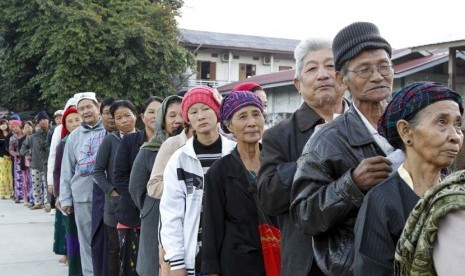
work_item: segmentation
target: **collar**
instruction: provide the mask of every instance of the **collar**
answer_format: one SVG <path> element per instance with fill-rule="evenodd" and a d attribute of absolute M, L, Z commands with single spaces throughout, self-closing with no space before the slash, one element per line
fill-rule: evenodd
<path fill-rule="evenodd" d="M 301 106 L 295 112 L 296 124 L 300 132 L 305 132 L 312 128 L 313 128 L 318 124 L 324 123 L 324 121 L 307 103 L 303 102 Z"/>
<path fill-rule="evenodd" d="M 355 105 L 353 105 L 354 108 L 357 113 L 368 130 L 370 134 L 378 134 L 378 132 L 367 119 L 362 112 L 361 113 Z"/>
<path fill-rule="evenodd" d="M 370 143 L 374 143 L 374 139 L 367 129 L 364 124 L 361 118 L 358 114 L 353 104 L 352 104 L 349 109 L 346 113 L 342 115 L 344 120 L 345 128 L 348 137 L 348 141 L 351 146 L 360 146 L 365 145 Z"/>
<path fill-rule="evenodd" d="M 399 167 L 397 171 L 399 175 L 407 184 L 412 190 L 414 190 L 413 181 L 410 175 L 406 170 L 404 166 L 404 163 L 402 163 Z"/>

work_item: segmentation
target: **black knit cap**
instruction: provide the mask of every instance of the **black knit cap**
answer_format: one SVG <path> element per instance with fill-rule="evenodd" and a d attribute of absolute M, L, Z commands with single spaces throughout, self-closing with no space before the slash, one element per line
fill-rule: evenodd
<path fill-rule="evenodd" d="M 356 22 L 347 26 L 338 32 L 334 39 L 332 48 L 334 56 L 336 70 L 339 71 L 344 63 L 358 55 L 361 52 L 365 50 L 380 49 L 385 49 L 390 58 L 391 56 L 392 50 L 390 45 L 380 34 L 377 26 L 372 23 L 366 22 Z"/>

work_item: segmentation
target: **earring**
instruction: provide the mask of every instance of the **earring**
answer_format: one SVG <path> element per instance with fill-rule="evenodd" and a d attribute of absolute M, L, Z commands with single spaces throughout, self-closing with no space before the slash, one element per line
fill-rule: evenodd
<path fill-rule="evenodd" d="M 411 145 L 412 143 L 413 142 L 409 139 L 406 141 L 407 145 Z"/>

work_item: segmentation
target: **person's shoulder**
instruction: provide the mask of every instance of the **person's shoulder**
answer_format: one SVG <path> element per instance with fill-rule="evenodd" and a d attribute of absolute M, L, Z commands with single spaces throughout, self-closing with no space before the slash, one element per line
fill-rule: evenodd
<path fill-rule="evenodd" d="M 394 194 L 399 192 L 399 185 L 402 185 L 400 175 L 399 177 L 398 173 L 393 173 L 393 174 L 370 190 L 365 197 L 365 201 L 367 199 L 375 200 L 377 202 L 383 201 L 387 199 L 392 199 Z"/>

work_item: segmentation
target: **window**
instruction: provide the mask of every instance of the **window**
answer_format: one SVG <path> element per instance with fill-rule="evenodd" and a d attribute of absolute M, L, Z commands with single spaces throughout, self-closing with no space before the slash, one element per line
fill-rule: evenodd
<path fill-rule="evenodd" d="M 241 64 L 243 63 L 239 64 L 239 80 L 244 80 L 252 76 L 255 76 L 256 74 L 256 65 L 252 64 Z"/>

